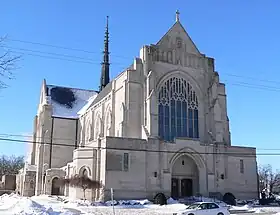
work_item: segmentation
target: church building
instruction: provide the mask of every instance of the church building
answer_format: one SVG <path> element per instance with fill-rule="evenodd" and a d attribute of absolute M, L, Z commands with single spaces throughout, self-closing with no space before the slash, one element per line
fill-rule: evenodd
<path fill-rule="evenodd" d="M 130 66 L 113 79 L 109 81 L 109 41 L 108 18 L 105 35 L 105 41 L 100 86 L 98 91 L 69 88 L 48 84 L 45 79 L 42 85 L 38 110 L 34 121 L 33 142 L 31 158 L 17 176 L 17 189 L 21 195 L 29 196 L 42 194 L 55 195 L 64 195 L 76 198 L 83 198 L 83 193 L 81 189 L 68 186 L 62 187 L 58 182 L 60 178 L 68 178 L 76 174 L 85 175 L 104 184 L 100 190 L 87 190 L 86 197 L 92 200 L 110 200 L 110 189 L 114 188 L 114 198 L 119 199 L 151 199 L 158 193 L 164 193 L 167 197 L 180 198 L 199 195 L 220 198 L 229 194 L 241 199 L 258 198 L 256 149 L 251 147 L 233 146 L 231 142 L 225 85 L 219 81 L 219 75 L 215 70 L 215 60 L 201 53 L 188 34 L 180 21 L 177 11 L 175 23 L 159 41 L 154 44 L 144 45 Z"/>

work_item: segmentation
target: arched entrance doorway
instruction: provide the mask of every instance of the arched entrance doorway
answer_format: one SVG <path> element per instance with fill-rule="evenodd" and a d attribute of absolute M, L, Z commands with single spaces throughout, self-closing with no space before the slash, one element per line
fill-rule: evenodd
<path fill-rule="evenodd" d="M 52 182 L 52 186 L 51 195 L 60 195 L 60 187 L 59 180 L 56 176 L 55 178 L 53 178 Z"/>
<path fill-rule="evenodd" d="M 172 198 L 176 198 L 183 197 L 192 196 L 198 193 L 199 189 L 199 174 L 198 169 L 196 164 L 192 158 L 186 155 L 183 155 L 176 159 L 176 160 L 173 165 L 172 169 L 171 190 L 171 194 Z"/>

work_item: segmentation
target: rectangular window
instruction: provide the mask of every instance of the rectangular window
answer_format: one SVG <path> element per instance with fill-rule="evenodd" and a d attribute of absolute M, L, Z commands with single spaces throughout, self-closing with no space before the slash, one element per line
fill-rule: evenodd
<path fill-rule="evenodd" d="M 123 162 L 123 169 L 124 171 L 128 171 L 129 169 L 129 154 L 128 153 L 124 153 Z"/>
<path fill-rule="evenodd" d="M 240 160 L 240 173 L 244 174 L 244 161 L 242 160 Z"/>
<path fill-rule="evenodd" d="M 123 156 L 113 152 L 107 152 L 106 157 L 106 170 L 109 171 L 122 171 L 123 169 Z"/>

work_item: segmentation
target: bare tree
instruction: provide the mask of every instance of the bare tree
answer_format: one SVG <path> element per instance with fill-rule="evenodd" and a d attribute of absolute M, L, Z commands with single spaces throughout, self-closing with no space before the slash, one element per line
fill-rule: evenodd
<path fill-rule="evenodd" d="M 24 156 L 8 156 L 2 155 L 0 158 L 0 177 L 7 174 L 17 174 L 20 169 L 24 167 Z"/>
<path fill-rule="evenodd" d="M 13 77 L 13 70 L 17 69 L 16 68 L 16 63 L 20 58 L 20 56 L 13 56 L 11 52 L 5 47 L 4 42 L 6 38 L 7 37 L 0 37 L 0 89 L 7 87 L 7 85 L 5 81 L 2 79 L 12 79 Z"/>
<path fill-rule="evenodd" d="M 279 188 L 280 184 L 280 173 L 277 169 L 277 171 L 273 171 L 272 166 L 270 165 L 263 165 L 265 166 L 260 166 L 258 167 L 259 181 L 259 187 L 261 192 L 263 189 L 267 189 L 271 192 L 273 192 L 275 188 Z"/>
<path fill-rule="evenodd" d="M 89 189 L 99 189 L 103 187 L 101 183 L 99 181 L 93 180 L 92 180 L 86 176 L 84 176 L 76 175 L 72 177 L 67 179 L 61 179 L 62 184 L 67 185 L 69 185 L 73 187 L 80 188 L 83 190 L 84 198 L 85 201 L 86 199 L 86 190 Z"/>

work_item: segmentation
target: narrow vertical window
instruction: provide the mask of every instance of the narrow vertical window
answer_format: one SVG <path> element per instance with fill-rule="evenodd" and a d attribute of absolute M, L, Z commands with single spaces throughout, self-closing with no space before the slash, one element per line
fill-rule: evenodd
<path fill-rule="evenodd" d="M 244 161 L 242 160 L 240 160 L 240 173 L 244 174 Z"/>
<path fill-rule="evenodd" d="M 199 133 L 198 120 L 198 111 L 196 108 L 194 111 L 194 138 L 198 138 L 199 137 Z"/>
<path fill-rule="evenodd" d="M 182 103 L 182 137 L 187 137 L 188 135 L 188 128 L 187 123 L 188 125 L 187 108 L 187 103 L 188 102 L 184 101 Z"/>
<path fill-rule="evenodd" d="M 189 115 L 188 118 L 189 122 L 188 126 L 189 130 L 189 134 L 188 137 L 193 138 L 194 137 L 193 132 L 194 134 L 193 130 L 194 132 L 193 125 L 193 110 L 191 109 L 188 110 Z"/>
<path fill-rule="evenodd" d="M 128 153 L 124 153 L 123 162 L 123 169 L 124 171 L 128 171 L 129 169 L 129 154 Z"/>

